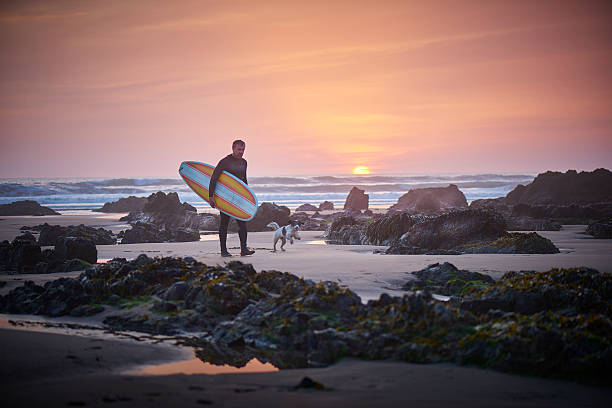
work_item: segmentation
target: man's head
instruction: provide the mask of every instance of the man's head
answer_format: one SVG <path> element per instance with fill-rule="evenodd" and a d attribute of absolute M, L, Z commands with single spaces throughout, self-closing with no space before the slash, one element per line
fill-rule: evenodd
<path fill-rule="evenodd" d="M 232 151 L 233 151 L 232 155 L 236 158 L 242 158 L 243 155 L 245 150 L 245 142 L 241 140 L 235 140 L 232 145 Z"/>

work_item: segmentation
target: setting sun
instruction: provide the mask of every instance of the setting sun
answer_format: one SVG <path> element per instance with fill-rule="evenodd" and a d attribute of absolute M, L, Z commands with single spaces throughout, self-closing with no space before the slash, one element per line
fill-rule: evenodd
<path fill-rule="evenodd" d="M 368 167 L 366 166 L 358 166 L 353 169 L 353 174 L 357 174 L 364 175 L 370 174 L 370 171 Z"/>

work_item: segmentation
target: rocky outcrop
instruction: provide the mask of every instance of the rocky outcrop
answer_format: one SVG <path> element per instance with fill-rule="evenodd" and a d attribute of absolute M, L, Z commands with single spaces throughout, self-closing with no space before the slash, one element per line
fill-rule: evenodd
<path fill-rule="evenodd" d="M 80 259 L 93 264 L 97 262 L 97 249 L 94 242 L 89 239 L 77 237 L 61 237 L 56 240 L 55 247 L 55 252 L 59 258 L 68 260 L 75 259 Z"/>
<path fill-rule="evenodd" d="M 437 301 L 426 291 L 417 290 L 401 297 L 381 296 L 364 304 L 356 294 L 334 282 L 314 282 L 276 271 L 257 271 L 250 265 L 232 261 L 224 266 L 207 266 L 192 259 L 168 258 L 153 259 L 141 255 L 132 261 L 118 258 L 88 269 L 76 279 L 61 279 L 39 286 L 29 281 L 0 298 L 0 311 L 7 313 L 32 313 L 56 316 L 94 313 L 102 308 L 108 310 L 104 324 L 111 329 L 163 334 L 181 334 L 181 342 L 196 348 L 196 355 L 212 363 L 242 365 L 254 357 L 282 368 L 324 366 L 344 357 L 371 359 L 392 359 L 417 363 L 460 362 L 502 370 L 548 376 L 576 378 L 610 378 L 609 367 L 612 344 L 611 300 L 612 276 L 583 268 L 537 273 L 508 273 L 498 283 L 484 282 L 483 288 L 469 289 L 465 295 L 451 282 L 456 276 L 472 277 L 448 265 L 432 265 L 419 275 L 426 280 L 439 278 L 440 286 L 460 295 L 447 303 Z"/>
<path fill-rule="evenodd" d="M 495 254 L 554 254 L 560 252 L 558 248 L 548 239 L 541 236 L 534 232 L 529 233 L 508 233 L 496 240 L 461 246 L 453 249 L 460 253 Z"/>
<path fill-rule="evenodd" d="M 93 241 L 84 238 L 66 237 L 58 238 L 54 249 L 48 249 L 42 250 L 35 237 L 29 232 L 14 239 L 11 243 L 4 241 L 0 244 L 0 270 L 12 273 L 45 273 L 62 272 L 85 269 L 91 263 L 97 263 L 97 250 Z"/>
<path fill-rule="evenodd" d="M 96 212 L 111 213 L 134 212 L 138 212 L 143 211 L 148 199 L 145 197 L 140 197 L 130 196 L 126 198 L 122 198 L 117 201 L 104 204 L 102 208 L 91 210 Z"/>
<path fill-rule="evenodd" d="M 505 197 L 494 199 L 488 199 L 476 200 L 470 204 L 470 209 L 487 209 L 494 210 L 502 214 L 506 220 L 510 230 L 559 230 L 561 224 L 589 224 L 601 219 L 612 217 L 612 173 L 605 169 L 599 169 L 592 172 L 577 172 L 571 169 L 565 173 L 555 172 L 549 172 L 538 175 L 533 182 L 525 186 L 519 185 Z"/>
<path fill-rule="evenodd" d="M 397 203 L 390 207 L 388 211 L 405 211 L 414 214 L 437 214 L 449 211 L 467 209 L 468 205 L 464 194 L 460 191 L 456 185 L 451 184 L 447 187 L 440 187 L 416 189 L 410 190 L 399 198 Z"/>
<path fill-rule="evenodd" d="M 418 271 L 410 272 L 415 279 L 410 280 L 404 284 L 403 289 L 412 291 L 419 290 L 427 290 L 434 293 L 449 296 L 463 296 L 473 291 L 486 288 L 493 284 L 494 280 L 489 276 L 484 274 L 464 270 L 460 270 L 450 263 L 446 262 L 442 264 L 436 263 Z"/>
<path fill-rule="evenodd" d="M 285 206 L 279 206 L 273 203 L 264 202 L 258 207 L 256 215 L 251 221 L 247 222 L 247 231 L 267 231 L 271 230 L 266 225 L 271 222 L 275 222 L 280 226 L 288 225 L 290 221 L 290 209 Z"/>
<path fill-rule="evenodd" d="M 591 235 L 595 238 L 600 239 L 612 239 L 612 218 L 607 220 L 603 220 L 592 223 L 588 226 L 585 233 Z"/>
<path fill-rule="evenodd" d="M 348 210 L 359 211 L 368 209 L 369 201 L 369 195 L 365 194 L 365 191 L 360 189 L 354 186 L 350 191 L 347 197 L 346 201 L 344 205 L 344 210 Z"/>
<path fill-rule="evenodd" d="M 538 175 L 533 182 L 525 186 L 520 185 L 506 195 L 506 201 L 510 204 L 544 205 L 548 204 L 565 205 L 584 203 L 612 202 L 612 172 L 606 169 L 601 168 L 591 172 L 577 172 L 573 170 L 569 170 L 565 173 L 549 171 Z"/>
<path fill-rule="evenodd" d="M 129 222 L 132 226 L 132 230 L 123 231 L 120 233 L 121 243 L 154 242 L 181 241 L 199 241 L 199 229 L 218 229 L 218 216 L 198 214 L 196 208 L 187 203 L 180 203 L 177 193 L 156 192 L 148 197 L 142 212 L 133 212 L 122 218 L 120 220 Z"/>
<path fill-rule="evenodd" d="M 331 202 L 329 201 L 325 201 L 319 205 L 318 210 L 321 211 L 333 211 L 334 209 L 334 204 Z"/>
<path fill-rule="evenodd" d="M 317 211 L 320 209 L 311 204 L 305 203 L 307 204 L 303 204 L 297 207 L 295 211 Z"/>
<path fill-rule="evenodd" d="M 97 245 L 111 245 L 116 243 L 116 238 L 112 231 L 101 228 L 95 228 L 86 226 L 83 224 L 76 226 L 69 226 L 65 227 L 58 225 L 50 225 L 47 223 L 31 227 L 22 226 L 21 231 L 38 231 L 40 234 L 38 240 L 38 244 L 42 246 L 48 246 L 55 245 L 57 239 L 64 237 L 76 237 L 90 239 Z"/>
<path fill-rule="evenodd" d="M 175 242 L 185 242 L 198 241 L 200 238 L 199 231 L 197 231 L 186 229 L 161 229 L 156 224 L 143 222 L 135 222 L 130 230 L 121 231 L 118 235 L 121 244 L 146 243 Z"/>
<path fill-rule="evenodd" d="M 451 249 L 467 244 L 485 242 L 498 239 L 506 234 L 506 225 L 504 220 L 499 214 L 486 211 L 465 210 L 442 215 L 434 218 L 428 218 L 414 225 L 400 238 L 399 245 L 406 247 L 418 247 L 426 249 Z"/>
<path fill-rule="evenodd" d="M 31 200 L 25 200 L 21 201 L 17 201 L 9 204 L 4 204 L 0 205 L 0 216 L 22 216 L 29 215 L 33 216 L 56 215 L 61 215 L 61 214 L 47 207 L 41 206 L 38 202 Z"/>

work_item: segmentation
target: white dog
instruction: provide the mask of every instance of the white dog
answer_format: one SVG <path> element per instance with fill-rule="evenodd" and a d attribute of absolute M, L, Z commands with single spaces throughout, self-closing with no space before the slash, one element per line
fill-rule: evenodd
<path fill-rule="evenodd" d="M 299 233 L 299 224 L 292 226 L 291 224 L 286 226 L 280 227 L 276 222 L 272 222 L 266 225 L 272 228 L 275 230 L 273 241 L 274 247 L 273 252 L 276 252 L 276 245 L 279 239 L 283 241 L 280 248 L 284 252 L 284 245 L 288 239 L 291 245 L 292 243 L 293 245 L 294 239 L 301 240 Z"/>

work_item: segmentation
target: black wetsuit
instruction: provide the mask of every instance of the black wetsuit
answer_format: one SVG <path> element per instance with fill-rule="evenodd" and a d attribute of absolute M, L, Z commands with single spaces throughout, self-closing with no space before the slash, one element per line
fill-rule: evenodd
<path fill-rule="evenodd" d="M 231 154 L 220 160 L 211 177 L 209 188 L 209 197 L 213 197 L 218 179 L 222 171 L 226 171 L 248 184 L 246 175 L 247 167 L 247 161 L 242 158 L 236 158 Z M 222 253 L 227 252 L 226 242 L 227 236 L 227 232 L 230 219 L 230 216 L 222 212 L 220 213 L 219 234 L 220 244 Z M 241 247 L 241 251 L 247 250 L 247 229 L 245 221 L 236 220 L 239 228 L 239 235 Z"/>

